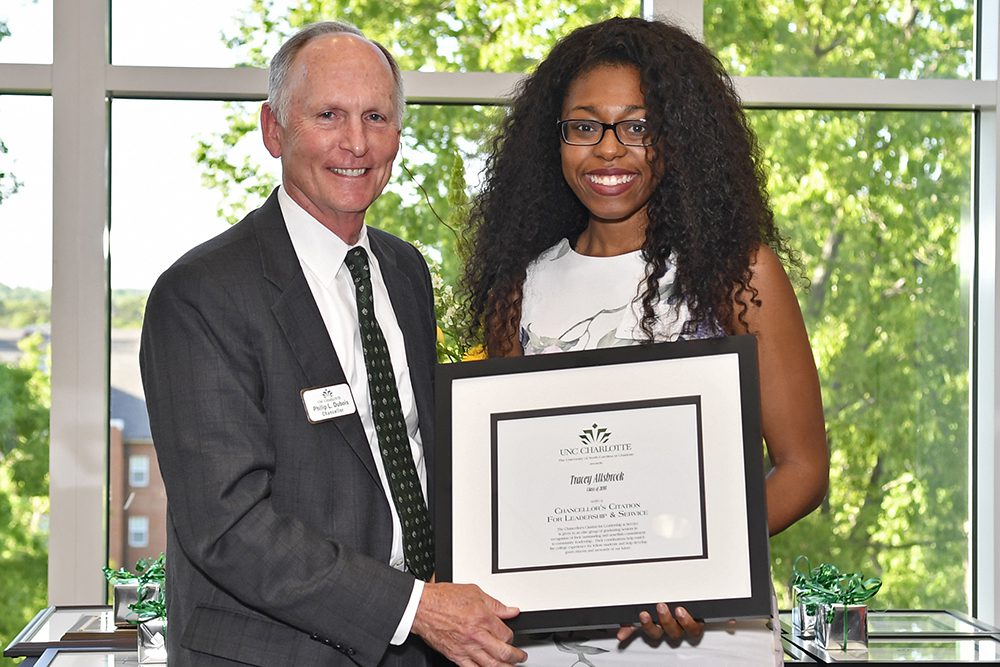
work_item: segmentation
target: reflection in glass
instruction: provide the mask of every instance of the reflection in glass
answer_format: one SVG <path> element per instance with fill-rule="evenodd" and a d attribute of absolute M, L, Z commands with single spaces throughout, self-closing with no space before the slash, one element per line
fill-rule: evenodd
<path fill-rule="evenodd" d="M 940 611 L 927 611 L 923 612 L 873 612 L 868 614 L 869 634 L 913 634 L 936 635 L 963 634 L 984 634 L 989 632 L 963 620 L 949 613 Z"/>
<path fill-rule="evenodd" d="M 829 651 L 830 656 L 835 660 L 849 660 L 862 663 L 866 662 L 879 663 L 883 661 L 932 663 L 949 662 L 957 663 L 994 662 L 1000 657 L 1000 643 L 992 637 L 985 638 L 967 638 L 924 640 L 871 640 L 867 651 L 857 652 Z"/>
<path fill-rule="evenodd" d="M 705 22 L 705 41 L 719 56 L 732 75 L 751 76 L 824 76 L 903 79 L 971 78 L 973 74 L 974 2 L 961 0 L 862 3 L 846 0 L 812 3 L 787 0 L 744 2 L 740 0 L 706 0 L 704 8 Z"/>
<path fill-rule="evenodd" d="M 5 646 L 39 609 L 45 608 L 47 596 L 48 526 L 49 500 L 48 475 L 50 384 L 48 346 L 50 313 L 52 221 L 52 105 L 49 97 L 0 96 L 0 546 L 0 645 Z"/>
<path fill-rule="evenodd" d="M 874 604 L 880 608 L 928 608 L 969 610 L 967 574 L 969 548 L 969 282 L 971 274 L 971 146 L 973 118 L 969 113 L 791 111 L 753 111 L 749 114 L 765 153 L 775 218 L 801 257 L 803 271 L 793 276 L 820 373 L 831 454 L 831 479 L 828 496 L 817 511 L 771 541 L 776 588 L 786 590 L 794 557 L 805 553 L 814 565 L 826 561 L 844 570 L 882 577 L 884 584 Z"/>

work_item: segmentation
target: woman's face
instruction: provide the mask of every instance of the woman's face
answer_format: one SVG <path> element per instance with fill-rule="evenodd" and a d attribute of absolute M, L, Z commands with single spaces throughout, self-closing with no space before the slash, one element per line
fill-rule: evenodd
<path fill-rule="evenodd" d="M 659 180 L 652 163 L 656 160 L 653 147 L 623 145 L 609 128 L 598 144 L 587 146 L 561 144 L 561 161 L 564 179 L 590 213 L 590 222 L 633 223 L 644 226 L 646 222 L 646 205 Z M 603 65 L 590 70 L 579 76 L 570 84 L 563 104 L 561 120 L 576 119 L 612 123 L 630 120 L 647 119 L 639 72 L 635 67 L 624 65 Z"/>

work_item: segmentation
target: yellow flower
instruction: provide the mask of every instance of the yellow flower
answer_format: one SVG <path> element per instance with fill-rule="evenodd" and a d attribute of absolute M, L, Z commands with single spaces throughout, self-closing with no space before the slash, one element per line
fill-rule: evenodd
<path fill-rule="evenodd" d="M 436 333 L 437 343 L 442 346 L 445 342 L 445 335 L 442 329 L 438 326 L 436 329 Z"/>
<path fill-rule="evenodd" d="M 462 358 L 463 361 L 471 361 L 487 359 L 488 356 L 482 344 L 477 344 L 465 352 Z"/>

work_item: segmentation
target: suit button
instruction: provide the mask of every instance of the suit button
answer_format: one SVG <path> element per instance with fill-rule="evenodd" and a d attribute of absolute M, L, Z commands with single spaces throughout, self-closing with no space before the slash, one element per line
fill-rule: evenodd
<path fill-rule="evenodd" d="M 354 655 L 356 652 L 354 648 L 348 647 L 346 652 L 347 652 L 348 655 Z"/>
<path fill-rule="evenodd" d="M 314 634 L 310 635 L 310 639 L 317 641 L 320 641 L 321 639 L 318 633 L 312 633 Z"/>
<path fill-rule="evenodd" d="M 340 643 L 336 643 L 334 646 L 335 649 L 339 651 L 343 651 L 343 647 Z"/>

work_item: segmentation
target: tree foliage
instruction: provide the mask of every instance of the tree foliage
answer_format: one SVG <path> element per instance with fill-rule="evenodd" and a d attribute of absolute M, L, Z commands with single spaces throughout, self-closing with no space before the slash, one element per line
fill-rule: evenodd
<path fill-rule="evenodd" d="M 22 341 L 23 361 L 17 366 L 0 365 L 0 527 L 0 573 L 0 645 L 5 646 L 45 603 L 47 596 L 47 556 L 49 385 L 42 338 L 36 334 Z M 2 326 L 20 327 L 48 321 L 48 309 L 46 301 L 44 319 L 40 318 L 40 301 L 32 290 L 12 290 L 0 284 L 0 322 L 8 322 Z M 0 139 L 0 202 L 17 192 L 21 184 L 11 171 L 7 157 L 8 149 Z M 7 23 L 0 19 L 0 40 L 10 35 Z M 14 660 L 0 658 L 0 664 L 15 664 Z"/>
<path fill-rule="evenodd" d="M 112 290 L 111 299 L 111 329 L 139 329 L 142 324 L 148 292 L 144 290 L 128 289 Z"/>
<path fill-rule="evenodd" d="M 51 307 L 51 298 L 50 291 L 23 287 L 12 288 L 0 283 L 0 329 L 28 329 L 47 325 L 50 319 Z M 144 290 L 126 289 L 118 289 L 111 292 L 111 327 L 115 329 L 136 328 L 141 327 L 148 292 Z"/>
<path fill-rule="evenodd" d="M 0 579 L 0 642 L 5 646 L 45 603 L 47 597 L 48 511 L 49 393 L 48 362 L 42 337 L 37 333 L 21 342 L 24 355 L 17 366 L 0 364 L 0 525 L 6 526 L 0 533 L 0 570 L 5 574 Z"/>
<path fill-rule="evenodd" d="M 0 139 L 0 202 L 14 194 L 18 191 L 22 184 L 11 170 L 6 157 L 8 153 L 8 148 Z"/>
<path fill-rule="evenodd" d="M 790 577 L 792 560 L 800 553 L 881 578 L 885 581 L 875 606 L 968 609 L 969 304 L 966 292 L 971 242 L 970 207 L 972 117 L 970 113 L 794 110 L 749 112 L 769 161 L 772 201 L 777 219 L 798 249 L 811 284 L 798 292 L 821 375 L 831 456 L 831 488 L 822 508 L 771 541 L 774 572 L 780 590 Z M 969 75 L 973 28 L 971 8 L 965 3 L 930 0 L 883 1 L 864 12 L 851 0 L 806 3 L 790 0 L 750 4 L 720 0 L 706 14 L 706 39 L 731 70 L 752 75 L 808 75 L 895 78 Z"/>
<path fill-rule="evenodd" d="M 16 177 L 10 170 L 9 161 L 7 157 L 8 148 L 0 138 L 0 204 L 5 199 L 17 192 L 21 185 L 20 181 Z M 0 19 L 0 41 L 10 36 L 10 31 L 5 20 Z"/>
<path fill-rule="evenodd" d="M 50 305 L 50 291 L 19 287 L 13 288 L 0 283 L 0 329 L 17 329 L 48 323 L 51 310 Z"/>
<path fill-rule="evenodd" d="M 798 291 L 820 371 L 831 452 L 832 486 L 823 507 L 772 541 L 773 569 L 781 593 L 797 554 L 884 579 L 876 606 L 967 608 L 969 363 L 968 244 L 972 118 L 970 113 L 872 111 L 772 110 L 749 112 L 765 152 L 775 215 L 800 255 L 805 278 Z M 868 4 L 852 0 L 741 2 L 737 0 L 707 0 L 705 39 L 734 75 L 841 76 L 880 78 L 968 77 L 972 68 L 973 4 L 962 0 L 879 0 Z M 282 38 L 306 22 L 333 17 L 354 22 L 398 56 L 403 69 L 446 71 L 527 71 L 558 37 L 575 27 L 617 13 L 638 13 L 638 2 L 615 8 L 601 2 L 518 1 L 513 12 L 509 3 L 408 1 L 405 5 L 364 0 L 301 1 L 279 16 L 272 0 L 252 0 L 226 39 L 251 65 L 263 66 Z M 440 253 L 448 277 L 458 265 L 453 237 L 437 216 L 446 220 L 455 212 L 447 199 L 454 154 L 470 165 L 480 164 L 500 109 L 411 105 L 404 135 L 403 161 L 414 175 L 399 177 L 371 210 L 369 220 L 407 238 L 420 240 Z M 197 153 L 207 183 L 219 188 L 222 214 L 234 219 L 257 204 L 274 186 L 255 164 L 237 157 L 239 145 L 256 127 L 255 109 L 233 104 L 227 133 L 203 139 Z M 438 216 L 432 214 L 418 189 L 423 187 Z"/>

